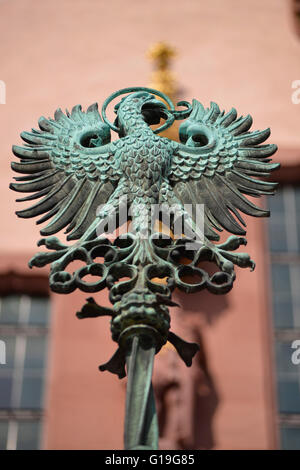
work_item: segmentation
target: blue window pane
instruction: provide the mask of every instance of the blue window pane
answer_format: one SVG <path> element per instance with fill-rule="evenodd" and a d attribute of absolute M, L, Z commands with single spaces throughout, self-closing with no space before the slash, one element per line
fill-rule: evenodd
<path fill-rule="evenodd" d="M 46 337 L 29 337 L 28 335 L 24 366 L 24 375 L 22 387 L 21 404 L 21 408 L 41 409 L 43 406 L 43 387 L 44 369 L 46 350 Z"/>
<path fill-rule="evenodd" d="M 49 319 L 49 302 L 47 298 L 43 297 L 32 297 L 31 300 L 31 304 L 29 320 L 29 324 L 40 325 L 44 325 L 44 326 L 48 325 Z"/>
<path fill-rule="evenodd" d="M 300 413 L 300 391 L 299 370 L 299 366 L 293 364 L 291 358 L 294 351 L 291 347 L 291 343 L 285 343 L 277 341 L 276 344 L 276 354 L 277 376 L 277 387 L 279 411 L 282 413 Z"/>
<path fill-rule="evenodd" d="M 284 427 L 286 426 L 282 427 L 281 428 L 280 432 L 281 436 L 281 448 L 284 450 L 300 450 L 300 427 Z"/>
<path fill-rule="evenodd" d="M 8 421 L 0 421 L 0 450 L 4 450 L 6 449 L 7 441 L 8 423 Z"/>
<path fill-rule="evenodd" d="M 277 292 L 284 293 L 288 293 L 290 296 L 290 278 L 289 265 L 287 264 L 272 263 L 272 284 L 274 292 L 275 295 Z"/>
<path fill-rule="evenodd" d="M 273 299 L 274 326 L 279 329 L 289 328 L 293 328 L 293 312 L 290 298 L 283 296 L 280 298 Z"/>
<path fill-rule="evenodd" d="M 269 243 L 271 252 L 288 252 L 287 243 L 287 239 L 285 226 L 282 217 L 272 215 L 270 220 L 273 221 L 269 225 Z"/>
<path fill-rule="evenodd" d="M 43 376 L 34 376 L 26 375 L 23 380 L 21 402 L 21 408 L 34 409 L 43 409 Z"/>
<path fill-rule="evenodd" d="M 11 398 L 13 379 L 14 358 L 15 350 L 15 338 L 6 336 L 6 337 L 2 336 L 1 340 L 3 340 L 5 344 L 6 354 L 6 364 L 1 364 L 0 367 L 0 408 L 11 408 Z"/>
<path fill-rule="evenodd" d="M 284 206 L 283 191 L 279 189 L 274 196 L 268 198 L 269 206 L 272 215 L 269 221 L 269 242 L 271 251 L 276 252 L 287 252 L 287 240 L 285 224 L 284 210 L 285 210 Z"/>
<path fill-rule="evenodd" d="M 7 409 L 11 407 L 11 402 L 12 386 L 13 380 L 12 376 L 12 372 L 9 372 L 5 375 L 1 375 L 0 378 L 0 408 L 2 408 Z"/>
<path fill-rule="evenodd" d="M 17 450 L 38 450 L 40 445 L 39 446 L 40 436 L 40 421 L 19 421 L 18 427 Z"/>
<path fill-rule="evenodd" d="M 284 210 L 284 205 L 283 192 L 282 188 L 279 188 L 276 192 L 274 196 L 268 198 L 268 202 L 269 208 L 272 213 L 272 215 L 279 215 L 283 214 Z"/>
<path fill-rule="evenodd" d="M 300 250 L 300 215 L 299 217 L 300 211 L 300 188 L 298 185 L 296 188 L 295 186 L 295 190 L 296 208 L 297 218 L 296 222 L 297 226 L 298 246 Z"/>
<path fill-rule="evenodd" d="M 299 327 L 300 329 L 300 288 L 299 290 L 300 284 L 300 265 L 298 264 L 291 264 L 290 269 L 290 271 L 291 281 L 293 285 L 292 292 L 293 314 L 293 327 L 298 329 Z"/>
<path fill-rule="evenodd" d="M 0 316 L 0 323 L 3 324 L 17 324 L 19 320 L 19 312 L 20 300 L 20 296 L 8 296 L 6 297 L 2 297 L 1 301 Z"/>
<path fill-rule="evenodd" d="M 25 369 L 43 369 L 45 364 L 45 360 L 47 343 L 45 336 L 38 336 L 36 337 L 32 336 L 28 336 L 27 339 L 26 352 L 25 357 L 25 361 L 24 365 Z"/>
<path fill-rule="evenodd" d="M 285 381 L 279 381 L 278 386 L 278 393 L 279 409 L 281 413 L 300 413 L 300 391 L 299 384 L 295 381 L 289 381 L 283 380 Z"/>
<path fill-rule="evenodd" d="M 297 213 L 300 212 L 300 186 L 294 186 L 295 197 L 296 201 L 296 207 Z"/>

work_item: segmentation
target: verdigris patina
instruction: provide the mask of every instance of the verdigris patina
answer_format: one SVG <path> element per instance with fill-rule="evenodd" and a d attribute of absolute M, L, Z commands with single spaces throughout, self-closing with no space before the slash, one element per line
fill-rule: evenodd
<path fill-rule="evenodd" d="M 10 186 L 14 191 L 34 193 L 17 201 L 29 201 L 39 198 L 39 203 L 17 212 L 18 217 L 28 218 L 43 214 L 37 223 L 52 219 L 40 232 L 48 237 L 37 242 L 50 250 L 36 254 L 29 262 L 30 267 L 51 264 L 49 283 L 54 292 L 67 294 L 77 289 L 92 293 L 108 288 L 112 308 L 103 308 L 90 297 L 78 314 L 79 318 L 110 316 L 112 336 L 119 346 L 113 357 L 99 369 L 115 373 L 121 378 L 128 374 L 125 431 L 125 449 L 157 448 L 158 436 L 156 411 L 151 381 L 154 356 L 168 340 L 172 343 L 185 363 L 190 366 L 198 348 L 196 344 L 187 343 L 170 330 L 170 317 L 168 307 L 176 305 L 170 297 L 176 287 L 189 293 L 207 289 L 214 294 L 224 294 L 231 289 L 235 278 L 234 265 L 254 269 L 254 263 L 248 254 L 234 251 L 246 244 L 244 222 L 240 212 L 257 217 L 268 216 L 268 212 L 250 202 L 244 195 L 256 196 L 273 193 L 276 184 L 256 178 L 268 175 L 280 165 L 269 161 L 277 148 L 274 144 L 262 144 L 270 135 L 270 129 L 251 132 L 252 117 L 238 117 L 235 108 L 226 113 L 213 102 L 206 110 L 199 101 L 177 103 L 184 110 L 176 110 L 171 100 L 161 92 L 148 88 L 134 87 L 120 90 L 106 99 L 100 116 L 96 103 L 83 112 L 80 106 L 75 106 L 70 113 L 57 110 L 53 119 L 40 118 L 39 129 L 21 133 L 26 146 L 13 146 L 13 153 L 22 160 L 12 163 L 13 170 L 26 175 L 17 178 Z M 180 143 L 157 135 L 172 125 L 175 120 L 184 120 L 179 129 Z M 108 103 L 121 95 L 125 95 L 115 107 L 116 119 L 112 125 L 105 116 Z M 109 228 L 117 229 L 130 221 L 130 228 L 112 241 L 105 234 Z M 170 237 L 153 231 L 156 220 L 169 221 Z M 64 244 L 52 235 L 66 227 L 67 240 L 78 240 L 73 245 Z M 201 266 L 202 261 L 212 261 L 219 271 L 210 276 Z M 65 270 L 77 258 L 87 264 L 71 274 Z M 217 232 L 224 229 L 234 234 L 221 244 L 216 243 L 220 238 Z M 111 129 L 118 134 L 119 139 L 111 143 Z M 154 130 L 149 126 L 160 123 L 162 118 L 166 122 Z M 88 274 L 96 277 L 93 283 L 84 279 Z M 160 283 L 157 278 L 166 278 L 166 283 Z M 203 209 L 199 221 L 199 204 Z M 194 275 L 196 282 L 187 281 Z"/>

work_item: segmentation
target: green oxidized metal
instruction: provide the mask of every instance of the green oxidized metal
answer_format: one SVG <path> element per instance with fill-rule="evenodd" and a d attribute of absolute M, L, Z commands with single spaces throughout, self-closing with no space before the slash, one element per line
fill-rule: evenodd
<path fill-rule="evenodd" d="M 196 344 L 187 343 L 170 330 L 170 317 L 168 307 L 175 305 L 171 298 L 172 291 L 177 287 L 187 292 L 195 292 L 206 289 L 215 294 L 224 294 L 232 288 L 235 277 L 234 265 L 254 269 L 254 263 L 247 253 L 235 252 L 242 245 L 246 245 L 245 224 L 240 212 L 257 217 L 269 216 L 268 212 L 250 202 L 244 195 L 257 196 L 273 193 L 276 183 L 256 179 L 267 176 L 280 165 L 269 161 L 277 146 L 263 143 L 270 136 L 270 130 L 250 131 L 252 116 L 238 117 L 235 108 L 226 113 L 213 102 L 206 110 L 198 100 L 177 103 L 184 110 L 176 110 L 168 97 L 153 89 L 134 87 L 117 91 L 105 101 L 100 116 L 96 103 L 83 112 L 80 106 L 75 106 L 70 113 L 57 110 L 53 119 L 40 118 L 39 129 L 21 133 L 25 146 L 13 146 L 13 153 L 22 160 L 12 163 L 12 169 L 26 176 L 17 177 L 10 187 L 19 192 L 34 193 L 18 201 L 40 200 L 29 208 L 16 212 L 19 217 L 27 218 L 42 215 L 37 224 L 50 220 L 40 233 L 48 237 L 39 241 L 38 246 L 44 245 L 48 250 L 37 254 L 29 262 L 30 267 L 51 264 L 50 287 L 55 292 L 66 294 L 78 289 L 91 293 L 108 288 L 112 308 L 103 308 L 90 297 L 78 314 L 79 318 L 110 315 L 112 336 L 119 346 L 113 357 L 99 369 L 115 373 L 121 378 L 128 374 L 125 432 L 125 448 L 158 448 L 157 421 L 151 379 L 154 354 L 169 340 L 189 367 L 198 348 Z M 167 218 L 174 233 L 180 221 L 185 220 L 185 236 L 176 239 L 153 233 L 154 218 Z M 156 135 L 176 120 L 184 120 L 179 129 L 180 143 Z M 118 227 L 130 220 L 130 230 L 111 242 L 104 234 L 112 221 Z M 120 95 L 125 95 L 115 107 L 116 119 L 113 125 L 106 117 L 106 108 L 111 101 Z M 220 270 L 211 277 L 201 266 L 201 261 L 212 261 Z M 63 244 L 53 235 L 66 227 L 67 240 L 78 240 L 72 245 Z M 65 269 L 76 258 L 87 263 L 71 275 Z M 205 205 L 202 213 L 203 231 L 196 225 L 196 204 Z M 223 229 L 233 234 L 224 243 L 216 244 Z M 200 281 L 189 284 L 184 278 L 194 274 Z M 111 130 L 118 133 L 119 139 L 111 143 Z M 162 118 L 166 123 L 153 131 L 150 125 L 159 124 Z M 150 208 L 159 204 L 160 210 L 153 216 Z M 88 273 L 96 277 L 94 282 L 84 281 Z M 154 281 L 165 276 L 168 280 L 166 285 Z M 192 212 L 186 209 L 187 204 L 193 207 Z M 188 264 L 182 262 L 183 257 L 189 260 Z"/>

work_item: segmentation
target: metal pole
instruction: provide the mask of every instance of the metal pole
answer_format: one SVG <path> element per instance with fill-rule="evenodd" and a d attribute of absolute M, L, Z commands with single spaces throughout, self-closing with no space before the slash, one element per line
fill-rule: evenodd
<path fill-rule="evenodd" d="M 154 394 L 151 380 L 152 376 L 153 365 L 156 348 L 154 339 L 149 335 L 135 335 L 131 340 L 131 346 L 128 351 L 126 358 L 126 362 L 128 378 L 126 397 L 126 409 L 125 422 L 124 445 L 125 449 L 135 450 L 148 449 L 158 450 L 158 424 L 156 411 Z"/>

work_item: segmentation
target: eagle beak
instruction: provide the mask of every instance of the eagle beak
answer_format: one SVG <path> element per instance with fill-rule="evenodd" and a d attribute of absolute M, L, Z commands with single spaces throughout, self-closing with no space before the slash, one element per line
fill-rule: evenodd
<path fill-rule="evenodd" d="M 159 99 L 154 98 L 152 99 L 147 100 L 143 107 L 146 106 L 150 105 L 151 106 L 161 108 L 159 109 L 168 111 L 168 108 L 165 102 L 164 101 Z"/>
<path fill-rule="evenodd" d="M 143 105 L 141 110 L 144 118 L 147 123 L 151 125 L 154 124 L 159 124 L 161 118 L 166 119 L 168 118 L 168 108 L 166 104 L 162 101 L 154 98 L 146 101 Z"/>

